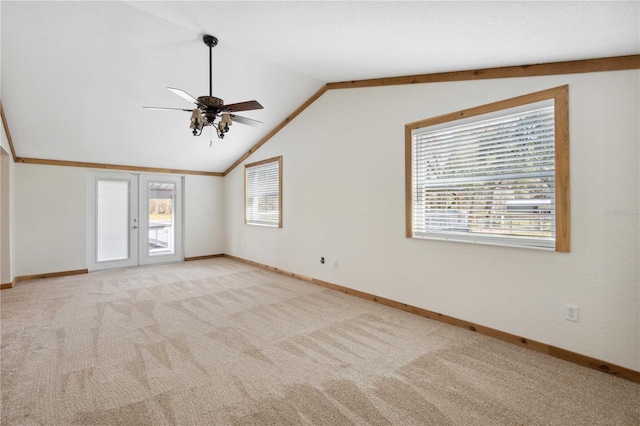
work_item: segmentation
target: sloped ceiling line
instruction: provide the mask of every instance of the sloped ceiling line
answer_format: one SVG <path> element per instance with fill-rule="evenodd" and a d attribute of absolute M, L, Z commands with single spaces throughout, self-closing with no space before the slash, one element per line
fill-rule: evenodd
<path fill-rule="evenodd" d="M 224 173 L 215 172 L 187 170 L 149 167 L 126 165 L 122 165 L 99 163 L 58 160 L 37 159 L 35 158 L 17 157 L 16 163 L 63 166 L 72 167 L 77 167 L 97 169 L 113 170 L 132 171 L 152 173 L 171 174 L 180 174 L 212 176 L 222 177 Z"/>
<path fill-rule="evenodd" d="M 271 131 L 259 141 L 248 151 L 244 154 L 222 174 L 225 176 L 252 154 L 296 117 L 325 93 L 328 89 L 329 84 L 326 84 L 301 105 L 292 113 L 288 116 Z"/>
<path fill-rule="evenodd" d="M 212 176 L 226 176 L 314 102 L 328 90 L 428 83 L 488 79 L 524 77 L 599 72 L 640 69 L 640 55 L 624 56 L 517 66 L 429 74 L 327 83 L 281 122 L 224 172 L 215 172 L 171 169 L 109 164 L 18 157 L 15 152 L 4 111 L 0 101 L 0 112 L 11 150 L 14 162 L 21 163 L 119 170 L 177 174 L 190 174 Z"/>
<path fill-rule="evenodd" d="M 624 56 L 540 64 L 470 70 L 396 77 L 328 83 L 302 105 L 268 134 L 257 143 L 246 153 L 224 172 L 225 176 L 252 154 L 287 124 L 328 90 L 416 84 L 491 79 L 584 73 L 640 69 L 640 55 Z"/>
<path fill-rule="evenodd" d="M 640 55 L 630 55 L 628 56 L 608 57 L 604 58 L 547 63 L 463 71 L 459 71 L 374 79 L 329 83 L 327 89 L 359 88 L 366 87 L 400 85 L 474 80 L 539 76 L 627 70 L 640 68 Z"/>

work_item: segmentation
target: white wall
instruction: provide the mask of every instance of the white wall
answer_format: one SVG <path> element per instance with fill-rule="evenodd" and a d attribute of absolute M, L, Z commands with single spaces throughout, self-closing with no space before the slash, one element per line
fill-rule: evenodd
<path fill-rule="evenodd" d="M 87 189 L 86 168 L 34 165 L 18 163 L 16 167 L 15 186 L 15 242 L 16 276 L 67 271 L 87 268 Z M 195 176 L 187 175 L 185 179 L 185 216 L 184 255 L 188 257 L 223 253 L 224 243 L 222 198 L 223 190 L 223 179 L 219 177 Z"/>
<path fill-rule="evenodd" d="M 18 163 L 15 168 L 15 268 L 16 276 L 84 269 L 87 267 L 86 256 L 86 205 L 87 201 L 86 188 L 86 170 L 79 168 L 33 165 Z"/>
<path fill-rule="evenodd" d="M 474 322 L 631 368 L 640 371 L 640 335 L 639 222 L 636 213 L 639 207 L 639 70 L 604 73 L 337 90 L 329 91 L 249 158 L 246 163 L 283 154 L 283 229 L 276 229 L 243 225 L 243 166 L 239 166 L 225 178 L 226 253 Z M 404 127 L 406 123 L 549 88 L 569 84 L 570 100 L 572 245 L 571 254 L 405 238 Z M 579 305 L 580 322 L 564 320 L 565 303 Z M 606 212 L 618 208 L 632 213 L 619 217 L 607 216 Z M 325 265 L 318 263 L 322 255 L 329 260 Z M 332 259 L 338 260 L 338 269 L 332 269 Z"/>
<path fill-rule="evenodd" d="M 185 205 L 185 240 L 184 257 L 193 257 L 224 253 L 224 210 L 223 206 L 224 198 L 224 179 L 220 177 L 213 177 L 194 175 L 186 175 L 185 180 L 185 195 L 184 199 Z"/>

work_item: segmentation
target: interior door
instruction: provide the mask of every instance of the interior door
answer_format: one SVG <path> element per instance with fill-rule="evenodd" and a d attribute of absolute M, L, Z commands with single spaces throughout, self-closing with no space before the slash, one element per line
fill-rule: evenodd
<path fill-rule="evenodd" d="M 121 173 L 88 172 L 88 237 L 88 270 L 95 270 L 138 265 L 138 248 L 139 234 L 138 211 L 138 175 Z"/>
<path fill-rule="evenodd" d="M 139 263 L 144 264 L 175 261 L 183 261 L 182 252 L 182 177 L 174 175 L 140 175 L 139 194 L 140 231 L 139 236 Z"/>

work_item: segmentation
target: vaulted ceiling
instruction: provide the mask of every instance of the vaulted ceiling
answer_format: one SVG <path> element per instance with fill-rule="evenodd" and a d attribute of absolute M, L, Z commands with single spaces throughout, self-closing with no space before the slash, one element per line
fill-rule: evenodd
<path fill-rule="evenodd" d="M 16 2 L 1 1 L 1 98 L 18 157 L 219 172 L 223 172 L 321 87 L 330 82 L 640 54 L 640 2 L 597 1 L 555 2 L 420 1 L 288 2 L 181 1 L 169 2 L 115 1 L 103 2 Z M 213 94 L 228 103 L 257 99 L 265 108 L 241 114 L 265 123 L 257 128 L 234 124 L 224 140 L 211 136 L 207 127 L 199 138 L 190 134 L 188 112 L 142 110 L 143 106 L 190 108 L 191 104 L 167 90 L 167 86 L 180 88 L 197 97 L 209 93 L 208 49 L 201 40 L 204 33 L 215 35 L 220 41 L 213 51 Z"/>

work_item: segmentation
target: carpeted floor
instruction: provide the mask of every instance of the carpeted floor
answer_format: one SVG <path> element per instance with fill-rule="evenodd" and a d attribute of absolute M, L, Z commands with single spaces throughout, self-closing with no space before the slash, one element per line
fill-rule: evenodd
<path fill-rule="evenodd" d="M 22 282 L 1 294 L 2 425 L 298 425 L 640 425 L 640 385 L 575 365 L 469 331 L 433 321 L 224 258 L 99 272 L 83 275 Z"/>

